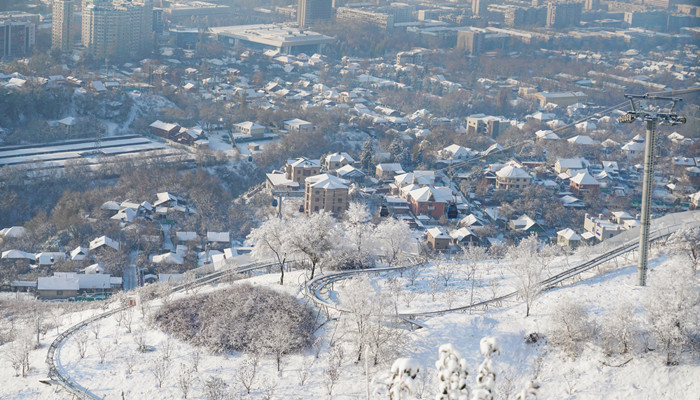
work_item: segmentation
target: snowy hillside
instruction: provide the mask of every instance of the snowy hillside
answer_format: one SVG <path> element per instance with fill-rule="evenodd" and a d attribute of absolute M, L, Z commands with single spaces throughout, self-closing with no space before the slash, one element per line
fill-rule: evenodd
<path fill-rule="evenodd" d="M 653 307 L 648 299 L 658 296 L 661 284 L 688 271 L 688 260 L 682 256 L 659 254 L 652 261 L 648 288 L 635 287 L 636 273 L 634 259 L 618 259 L 572 283 L 541 294 L 534 300 L 529 318 L 521 301 L 512 301 L 499 307 L 420 319 L 425 328 L 412 331 L 404 328 L 391 332 L 397 340 L 377 357 L 379 364 L 357 362 L 356 321 L 330 312 L 331 321 L 323 311 L 318 318 L 317 342 L 304 353 L 284 356 L 279 374 L 274 357 L 235 354 L 213 355 L 171 337 L 146 323 L 144 319 L 162 304 L 159 299 L 105 319 L 72 336 L 59 350 L 60 370 L 96 396 L 108 399 L 181 399 L 186 391 L 189 398 L 219 398 L 214 395 L 226 393 L 224 398 L 333 399 L 366 398 L 368 377 L 371 394 L 376 392 L 396 357 L 409 357 L 421 368 L 413 386 L 417 398 L 434 398 L 437 388 L 435 364 L 440 346 L 449 343 L 466 359 L 468 385 L 473 388 L 482 357 L 478 348 L 481 337 L 492 336 L 500 343 L 501 355 L 493 355 L 497 399 L 512 399 L 532 379 L 540 383 L 537 399 L 625 399 L 629 398 L 686 399 L 700 394 L 700 367 L 696 353 L 685 352 L 676 359 L 678 365 L 666 366 L 666 355 L 656 342 L 646 321 Z M 469 273 L 468 263 L 443 262 L 429 264 L 413 276 L 405 272 L 370 276 L 368 282 L 374 292 L 364 297 L 380 296 L 400 311 L 417 311 L 469 303 L 472 277 L 476 277 L 474 299 L 489 297 L 513 287 L 513 276 L 508 271 L 513 259 L 479 261 L 476 276 Z M 69 394 L 38 382 L 47 376 L 45 358 L 48 345 L 56 336 L 58 329 L 52 328 L 41 339 L 42 347 L 29 353 L 31 369 L 26 377 L 16 377 L 10 359 L 17 343 L 0 345 L 0 399 L 72 398 Z M 302 270 L 287 273 L 284 286 L 279 286 L 279 274 L 271 273 L 200 289 L 199 294 L 246 282 L 290 293 L 304 302 Z M 605 356 L 605 337 L 625 334 L 617 329 L 620 309 L 630 311 L 634 333 L 628 353 Z M 575 314 L 583 309 L 588 337 L 569 343 L 557 333 L 562 310 L 567 312 L 564 319 L 584 330 Z M 331 297 L 346 303 L 363 279 L 335 283 Z M 102 310 L 94 309 L 63 315 L 60 331 Z M 697 275 L 685 280 L 697 300 Z M 552 258 L 552 269 L 566 265 L 564 257 Z M 445 285 L 443 276 L 449 264 L 454 273 Z M 526 343 L 525 336 L 538 333 L 538 343 Z M 179 293 L 168 300 L 191 297 L 193 293 Z M 686 321 L 697 330 L 697 301 L 693 321 Z M 141 345 L 150 351 L 136 351 Z"/>

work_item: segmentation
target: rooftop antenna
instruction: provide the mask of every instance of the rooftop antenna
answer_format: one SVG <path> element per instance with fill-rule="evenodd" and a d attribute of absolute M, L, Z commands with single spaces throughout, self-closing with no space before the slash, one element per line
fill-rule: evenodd
<path fill-rule="evenodd" d="M 641 229 L 639 241 L 639 257 L 637 273 L 637 286 L 646 286 L 648 245 L 649 241 L 650 213 L 653 186 L 655 138 L 657 125 L 677 125 L 686 123 L 686 118 L 678 115 L 673 111 L 677 103 L 683 100 L 679 98 L 644 95 L 638 95 L 624 94 L 630 102 L 632 110 L 618 118 L 619 123 L 631 123 L 639 119 L 646 122 L 646 129 L 643 184 L 641 211 Z M 646 102 L 650 101 L 671 101 L 668 112 L 660 112 L 660 107 L 648 107 Z M 635 100 L 639 102 L 644 109 L 637 109 Z"/>

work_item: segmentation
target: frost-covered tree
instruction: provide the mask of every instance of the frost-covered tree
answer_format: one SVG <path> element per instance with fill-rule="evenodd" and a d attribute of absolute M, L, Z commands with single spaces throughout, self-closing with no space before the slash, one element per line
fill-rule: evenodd
<path fill-rule="evenodd" d="M 523 240 L 517 245 L 509 250 L 509 255 L 512 261 L 509 268 L 515 277 L 515 283 L 519 294 L 526 304 L 526 317 L 529 316 L 536 295 L 540 292 L 544 266 L 538 259 L 538 250 L 539 244 L 537 236 L 533 235 Z"/>
<path fill-rule="evenodd" d="M 467 265 L 469 278 L 471 282 L 470 289 L 470 304 L 474 304 L 474 292 L 475 286 L 479 273 L 479 267 L 481 263 L 486 257 L 486 252 L 484 248 L 479 246 L 475 246 L 471 243 L 467 246 L 462 248 L 462 256 Z M 472 311 L 470 307 L 470 313 Z"/>
<path fill-rule="evenodd" d="M 313 279 L 316 268 L 320 266 L 323 260 L 328 257 L 330 253 L 334 252 L 339 240 L 339 235 L 336 226 L 335 220 L 329 213 L 323 212 L 318 212 L 306 217 L 301 217 L 294 219 L 294 227 L 289 239 L 292 248 L 297 254 L 309 261 L 311 271 L 309 279 Z"/>
<path fill-rule="evenodd" d="M 204 388 L 203 392 L 205 400 L 224 400 L 229 398 L 228 393 L 228 386 L 224 380 L 218 377 L 209 377 L 204 384 Z"/>
<path fill-rule="evenodd" d="M 587 309 L 576 300 L 572 299 L 565 299 L 558 304 L 552 313 L 551 319 L 552 323 L 551 341 L 555 345 L 559 347 L 568 355 L 575 358 L 580 352 L 584 344 L 590 339 L 594 332 L 594 327 L 589 317 Z"/>
<path fill-rule="evenodd" d="M 669 249 L 671 254 L 682 254 L 688 259 L 693 272 L 696 272 L 699 264 L 700 264 L 700 227 L 695 227 L 693 228 L 681 229 L 672 234 L 666 243 Z"/>
<path fill-rule="evenodd" d="M 374 286 L 367 276 L 350 279 L 338 296 L 341 307 L 347 311 L 343 317 L 348 327 L 349 335 L 357 350 L 357 361 L 361 360 L 367 346 L 372 351 L 375 363 L 379 361 L 380 355 L 390 356 L 391 351 L 396 343 L 398 336 L 392 325 L 391 321 L 395 321 L 394 306 L 389 296 Z"/>
<path fill-rule="evenodd" d="M 602 328 L 602 343 L 604 351 L 608 354 L 625 354 L 632 350 L 638 338 L 639 330 L 636 307 L 627 301 L 623 301 L 614 308 L 604 320 Z"/>
<path fill-rule="evenodd" d="M 467 371 L 466 361 L 451 344 L 444 344 L 439 347 L 439 359 L 436 363 L 437 374 L 438 390 L 436 397 L 437 400 L 470 400 L 470 390 L 467 383 L 468 372 Z"/>
<path fill-rule="evenodd" d="M 496 381 L 496 374 L 493 367 L 492 360 L 492 356 L 495 355 L 500 354 L 500 348 L 495 338 L 491 337 L 483 337 L 480 342 L 480 349 L 484 360 L 480 365 L 478 369 L 478 374 L 476 379 L 477 383 L 477 387 L 473 393 L 473 400 L 493 400 Z"/>
<path fill-rule="evenodd" d="M 667 365 L 673 365 L 679 362 L 680 355 L 686 348 L 692 337 L 697 334 L 700 323 L 700 293 L 697 289 L 699 284 L 697 274 L 691 271 L 681 263 L 671 261 L 663 266 L 668 269 L 660 271 L 650 280 L 651 292 L 649 296 L 645 296 L 647 313 L 650 330 L 658 348 L 665 353 Z"/>
<path fill-rule="evenodd" d="M 412 244 L 415 240 L 411 230 L 407 222 L 400 220 L 390 218 L 379 223 L 373 233 L 373 237 L 376 247 L 384 253 L 386 258 L 385 261 L 388 265 L 392 265 L 401 259 L 402 255 L 408 253 Z"/>
<path fill-rule="evenodd" d="M 284 281 L 284 268 L 287 257 L 292 250 L 290 244 L 290 222 L 288 219 L 276 218 L 272 218 L 263 223 L 260 227 L 253 229 L 247 238 L 253 243 L 253 248 L 250 255 L 257 260 L 262 261 L 274 258 L 280 269 L 280 284 L 283 285 Z"/>
<path fill-rule="evenodd" d="M 343 257 L 345 260 L 345 266 L 359 268 L 371 265 L 374 257 L 374 249 L 372 245 L 372 237 L 373 227 L 371 224 L 371 215 L 364 204 L 357 202 L 352 202 L 344 214 L 343 219 L 344 238 L 343 243 L 346 247 Z"/>

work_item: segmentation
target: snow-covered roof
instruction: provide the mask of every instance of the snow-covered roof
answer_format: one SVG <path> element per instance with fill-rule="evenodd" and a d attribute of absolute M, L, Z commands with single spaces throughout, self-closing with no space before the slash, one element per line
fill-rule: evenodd
<path fill-rule="evenodd" d="M 347 181 L 341 178 L 332 175 L 326 174 L 321 174 L 306 178 L 305 181 L 310 184 L 310 187 L 316 189 L 348 189 Z"/>
<path fill-rule="evenodd" d="M 115 201 L 108 201 L 104 203 L 103 203 L 100 208 L 102 210 L 116 211 L 120 210 L 120 203 Z"/>
<path fill-rule="evenodd" d="M 336 174 L 340 177 L 342 178 L 349 177 L 347 178 L 360 177 L 365 176 L 365 173 L 360 170 L 349 164 L 348 164 L 336 170 Z"/>
<path fill-rule="evenodd" d="M 23 236 L 26 232 L 26 228 L 25 228 L 21 226 L 14 226 L 0 230 L 0 236 L 11 238 L 15 238 Z"/>
<path fill-rule="evenodd" d="M 154 255 L 151 257 L 151 261 L 158 264 L 162 263 L 169 264 L 180 264 L 184 263 L 184 258 L 172 252 L 169 252 L 164 254 L 158 255 Z"/>
<path fill-rule="evenodd" d="M 57 290 L 76 291 L 80 289 L 79 283 L 79 279 L 74 273 L 73 276 L 63 276 L 43 277 L 39 277 L 37 281 L 37 288 L 39 291 L 46 290 Z"/>
<path fill-rule="evenodd" d="M 119 251 L 120 246 L 119 242 L 110 238 L 106 236 L 102 236 L 97 238 L 90 242 L 89 247 L 90 251 L 103 246 L 107 246 Z"/>
<path fill-rule="evenodd" d="M 407 194 L 411 197 L 410 198 L 417 202 L 435 202 L 446 203 L 452 200 L 453 198 L 452 190 L 448 187 L 437 187 L 428 186 L 420 188 L 411 191 Z"/>
<path fill-rule="evenodd" d="M 340 162 L 344 161 L 349 162 L 351 163 L 355 161 L 348 153 L 344 152 L 335 152 L 337 153 L 329 154 L 326 158 L 326 162 Z"/>
<path fill-rule="evenodd" d="M 188 231 L 179 231 L 177 232 L 176 233 L 176 237 L 178 241 L 195 241 L 199 240 L 199 238 L 196 232 Z"/>
<path fill-rule="evenodd" d="M 529 179 L 533 177 L 521 168 L 516 167 L 509 165 L 500 169 L 496 174 L 498 177 L 511 179 L 514 178 L 527 178 Z"/>
<path fill-rule="evenodd" d="M 427 230 L 427 233 L 434 238 L 439 239 L 449 239 L 451 238 L 447 233 L 443 227 L 434 227 Z"/>
<path fill-rule="evenodd" d="M 579 185 L 600 185 L 600 184 L 591 174 L 586 171 L 587 172 L 582 172 L 573 177 L 570 181 Z"/>
<path fill-rule="evenodd" d="M 465 227 L 455 230 L 450 233 L 450 237 L 458 241 L 460 241 L 469 236 L 476 236 L 476 234 L 469 229 Z"/>
<path fill-rule="evenodd" d="M 22 251 L 21 250 L 11 249 L 12 250 L 3 251 L 0 258 L 5 259 L 29 259 L 34 260 L 35 258 L 35 254 Z"/>
<path fill-rule="evenodd" d="M 207 241 L 210 242 L 230 242 L 230 235 L 228 231 L 220 232 L 207 231 Z"/>
<path fill-rule="evenodd" d="M 574 241 L 582 239 L 581 238 L 581 236 L 575 232 L 575 231 L 570 228 L 566 228 L 557 232 L 558 235 L 563 237 L 570 241 Z"/>

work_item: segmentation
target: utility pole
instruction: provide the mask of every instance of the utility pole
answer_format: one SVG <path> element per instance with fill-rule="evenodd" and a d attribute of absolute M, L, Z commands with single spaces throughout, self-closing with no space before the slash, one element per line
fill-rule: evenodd
<path fill-rule="evenodd" d="M 630 100 L 632 110 L 617 119 L 619 123 L 631 123 L 638 119 L 646 121 L 646 129 L 643 182 L 641 212 L 641 227 L 639 242 L 639 259 L 637 273 L 637 286 L 646 286 L 647 264 L 648 247 L 649 243 L 650 213 L 653 188 L 654 165 L 655 137 L 657 125 L 678 125 L 686 122 L 686 118 L 677 115 L 673 110 L 678 102 L 683 100 L 679 98 L 642 95 L 630 95 L 626 94 L 625 97 Z M 668 112 L 660 112 L 656 110 L 637 110 L 634 99 L 643 100 L 670 101 L 672 103 Z"/>

